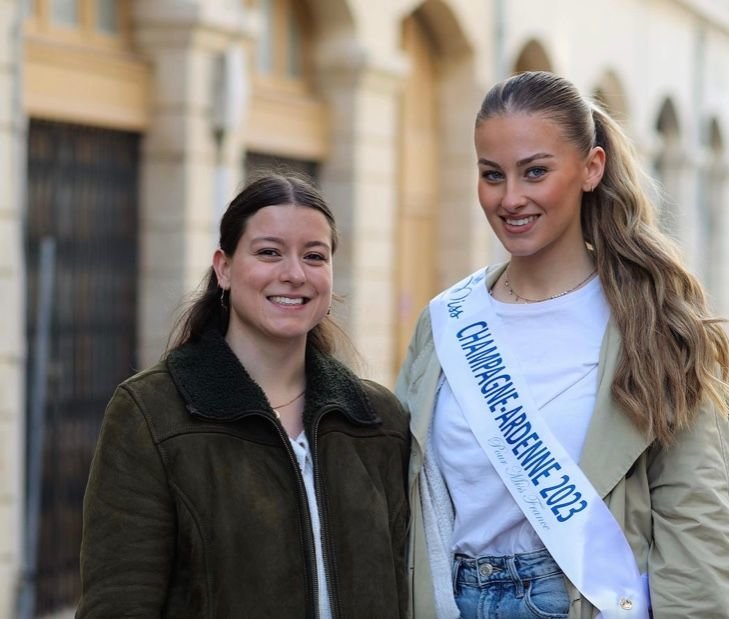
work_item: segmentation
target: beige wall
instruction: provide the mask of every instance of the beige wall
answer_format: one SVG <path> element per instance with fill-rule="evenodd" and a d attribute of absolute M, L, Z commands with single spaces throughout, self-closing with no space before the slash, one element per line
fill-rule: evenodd
<path fill-rule="evenodd" d="M 21 527 L 23 452 L 25 329 L 24 318 L 21 201 L 22 179 L 24 172 L 21 136 L 22 132 L 19 103 L 20 90 L 19 53 L 17 2 L 10 0 L 0 0 L 0 180 L 0 291 L 0 303 L 3 318 L 0 322 L 0 617 L 7 619 L 15 616 L 14 606 L 21 556 Z"/>

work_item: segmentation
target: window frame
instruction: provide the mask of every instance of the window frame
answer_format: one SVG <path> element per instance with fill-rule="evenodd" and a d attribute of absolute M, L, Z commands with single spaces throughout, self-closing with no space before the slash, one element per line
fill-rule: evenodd
<path fill-rule="evenodd" d="M 52 0 L 35 0 L 25 21 L 25 33 L 28 37 L 50 40 L 55 42 L 112 51 L 121 51 L 129 49 L 131 45 L 131 6 L 129 0 L 118 0 L 116 4 L 118 8 L 118 33 L 111 33 L 97 26 L 97 13 L 96 0 L 75 0 L 78 14 L 78 22 L 76 26 L 54 23 L 52 19 Z"/>
<path fill-rule="evenodd" d="M 330 111 L 315 89 L 314 78 L 313 48 L 315 33 L 313 18 L 300 0 L 270 0 L 272 5 L 271 52 L 271 71 L 267 73 L 258 70 L 258 57 L 260 41 L 252 42 L 251 79 L 252 90 L 248 114 L 248 121 L 244 131 L 246 149 L 264 154 L 295 159 L 320 162 L 328 157 L 330 146 Z M 299 27 L 299 43 L 301 51 L 301 76 L 286 75 L 286 63 L 291 42 L 287 21 L 292 16 L 296 19 Z M 243 0 L 251 11 L 257 11 L 262 18 L 261 0 Z M 264 36 L 264 28 L 258 36 Z"/>
<path fill-rule="evenodd" d="M 256 45 L 253 78 L 255 85 L 263 89 L 269 89 L 292 94 L 309 94 L 313 92 L 311 43 L 313 35 L 312 21 L 309 14 L 301 4 L 291 0 L 270 0 L 272 7 L 272 18 L 270 47 L 271 67 L 270 71 L 261 71 L 259 67 L 260 42 Z M 300 68 L 301 76 L 291 75 L 288 70 L 288 63 L 291 51 L 291 47 L 294 43 L 290 23 L 295 23 L 298 27 L 298 44 L 301 49 Z M 255 5 L 263 23 L 263 14 L 260 0 Z M 267 28 L 261 28 L 261 36 L 265 36 Z"/>

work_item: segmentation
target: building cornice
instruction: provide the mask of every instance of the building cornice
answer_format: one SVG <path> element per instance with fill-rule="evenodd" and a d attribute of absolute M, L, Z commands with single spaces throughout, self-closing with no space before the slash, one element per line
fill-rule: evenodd
<path fill-rule="evenodd" d="M 137 28 L 137 37 L 144 43 L 152 42 L 163 45 L 186 45 L 194 38 L 199 44 L 205 40 L 214 47 L 220 44 L 213 41 L 225 41 L 233 39 L 249 39 L 255 36 L 258 27 L 256 11 L 247 11 L 241 6 L 231 6 L 205 2 L 178 2 L 170 0 L 157 0 L 153 2 L 137 2 L 134 6 L 134 18 Z"/>
<path fill-rule="evenodd" d="M 728 34 L 729 34 L 729 2 L 718 0 L 673 0 L 679 5 L 687 9 L 716 28 Z"/>

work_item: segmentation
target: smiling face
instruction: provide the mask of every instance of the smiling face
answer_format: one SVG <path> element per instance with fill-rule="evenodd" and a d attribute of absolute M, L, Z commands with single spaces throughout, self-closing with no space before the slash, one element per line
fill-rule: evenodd
<path fill-rule="evenodd" d="M 481 206 L 493 230 L 508 252 L 514 257 L 551 257 L 568 259 L 577 252 L 584 252 L 584 242 L 580 218 L 582 192 L 591 190 L 600 180 L 604 166 L 604 151 L 598 147 L 592 149 L 586 156 L 579 152 L 575 145 L 564 137 L 558 124 L 546 116 L 517 113 L 493 116 L 478 125 L 474 134 L 479 170 L 478 196 Z"/>
<path fill-rule="evenodd" d="M 266 206 L 251 216 L 232 256 L 219 249 L 214 253 L 213 264 L 221 287 L 230 291 L 230 317 L 226 340 L 231 344 L 247 346 L 294 345 L 304 347 L 308 332 L 324 318 L 331 303 L 332 289 L 332 231 L 326 217 L 315 208 L 287 205 Z"/>

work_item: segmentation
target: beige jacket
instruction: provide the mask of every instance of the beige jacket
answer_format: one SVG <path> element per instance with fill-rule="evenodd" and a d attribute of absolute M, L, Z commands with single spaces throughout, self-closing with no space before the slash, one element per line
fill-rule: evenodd
<path fill-rule="evenodd" d="M 692 427 L 681 433 L 670 449 L 661 449 L 640 433 L 620 410 L 611 395 L 610 389 L 621 344 L 621 336 L 611 321 L 604 337 L 599 366 L 599 383 L 595 410 L 589 427 L 580 462 L 581 467 L 624 530 L 641 572 L 649 574 L 654 619 L 729 619 L 729 422 L 710 408 L 701 411 Z M 409 469 L 412 522 L 410 535 L 409 562 L 411 585 L 411 609 L 415 619 L 435 619 L 430 570 L 426 551 L 419 488 L 419 475 L 441 370 L 432 340 L 428 310 L 422 314 L 396 385 L 396 393 L 411 413 L 412 451 Z M 591 619 L 597 615 L 595 608 L 568 582 L 571 604 L 569 619 Z M 504 268 L 493 268 L 487 275 L 487 285 L 491 286 Z"/>

